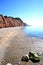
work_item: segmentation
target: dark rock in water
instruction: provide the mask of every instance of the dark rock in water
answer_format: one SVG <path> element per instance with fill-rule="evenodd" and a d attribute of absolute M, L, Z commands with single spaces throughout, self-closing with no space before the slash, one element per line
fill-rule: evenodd
<path fill-rule="evenodd" d="M 29 58 L 27 54 L 25 57 L 24 55 L 21 59 L 21 61 L 25 61 L 28 62 L 29 60 Z"/>

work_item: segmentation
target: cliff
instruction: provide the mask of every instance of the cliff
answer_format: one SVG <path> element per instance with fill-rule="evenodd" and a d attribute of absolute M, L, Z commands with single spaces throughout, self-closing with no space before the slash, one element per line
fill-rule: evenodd
<path fill-rule="evenodd" d="M 18 18 L 15 18 L 7 16 L 0 15 L 0 28 L 11 27 L 15 27 L 22 26 L 26 26 L 28 24 L 24 23 L 20 18 L 16 17 Z"/>

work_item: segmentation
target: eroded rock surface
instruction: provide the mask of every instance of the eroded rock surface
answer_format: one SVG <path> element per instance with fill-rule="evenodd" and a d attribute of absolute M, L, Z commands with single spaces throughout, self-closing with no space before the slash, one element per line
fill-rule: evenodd
<path fill-rule="evenodd" d="M 27 24 L 23 22 L 20 18 L 15 18 L 8 16 L 10 17 L 6 16 L 0 15 L 0 28 L 1 28 L 5 27 L 3 28 L 8 27 L 15 27 L 22 26 L 26 26 Z"/>

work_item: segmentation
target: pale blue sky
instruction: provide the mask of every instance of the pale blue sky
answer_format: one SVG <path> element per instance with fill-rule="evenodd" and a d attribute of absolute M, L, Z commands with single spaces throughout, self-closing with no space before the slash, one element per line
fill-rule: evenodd
<path fill-rule="evenodd" d="M 19 17 L 25 22 L 31 25 L 42 25 L 43 27 L 43 0 L 0 0 L 0 14 L 7 15 L 8 16 Z"/>

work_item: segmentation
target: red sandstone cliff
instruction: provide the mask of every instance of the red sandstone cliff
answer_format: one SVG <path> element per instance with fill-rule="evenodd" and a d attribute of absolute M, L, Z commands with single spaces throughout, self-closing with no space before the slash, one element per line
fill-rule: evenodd
<path fill-rule="evenodd" d="M 8 17 L 6 16 L 0 15 L 0 28 L 7 27 L 13 27 L 22 26 L 26 26 L 28 24 L 26 24 L 19 18 Z"/>

